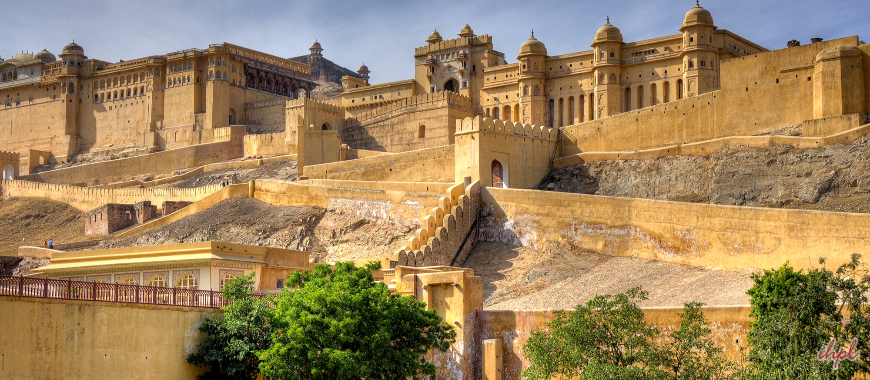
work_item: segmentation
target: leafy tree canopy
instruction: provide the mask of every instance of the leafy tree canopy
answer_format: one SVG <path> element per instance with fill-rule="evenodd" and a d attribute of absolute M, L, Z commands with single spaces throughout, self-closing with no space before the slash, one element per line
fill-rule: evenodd
<path fill-rule="evenodd" d="M 260 353 L 260 369 L 265 376 L 289 380 L 316 379 L 416 379 L 435 374 L 435 366 L 426 360 L 426 355 L 431 349 L 446 351 L 455 340 L 456 332 L 433 310 L 426 310 L 425 304 L 418 302 L 412 297 L 398 295 L 390 292 L 385 283 L 373 281 L 372 271 L 380 268 L 378 263 L 359 269 L 352 263 L 337 263 L 335 270 L 326 265 L 317 265 L 312 273 L 296 272 L 288 278 L 288 286 L 295 289 L 283 291 L 276 299 L 276 308 L 270 323 L 274 329 L 272 346 Z"/>

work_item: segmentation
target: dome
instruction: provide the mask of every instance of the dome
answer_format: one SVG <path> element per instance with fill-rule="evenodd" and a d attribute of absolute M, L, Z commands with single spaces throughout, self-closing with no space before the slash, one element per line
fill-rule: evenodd
<path fill-rule="evenodd" d="M 55 56 L 51 53 L 45 49 L 44 49 L 34 55 L 34 58 L 44 63 L 49 63 L 54 62 L 57 60 Z"/>
<path fill-rule="evenodd" d="M 435 29 L 432 34 L 427 38 L 426 42 L 431 44 L 434 43 L 440 42 L 443 40 L 439 33 Z"/>
<path fill-rule="evenodd" d="M 683 25 L 681 29 L 691 26 L 698 25 L 705 25 L 714 26 L 714 22 L 711 14 L 709 11 L 702 7 L 696 2 L 696 6 L 689 10 L 686 15 L 684 19 Z"/>
<path fill-rule="evenodd" d="M 547 51 L 544 43 L 536 39 L 532 30 L 531 37 L 525 42 L 521 46 L 518 58 L 528 55 L 547 55 Z"/>
<path fill-rule="evenodd" d="M 609 22 L 609 16 L 606 23 L 596 32 L 594 43 L 613 41 L 622 42 L 623 40 L 620 30 Z"/>
<path fill-rule="evenodd" d="M 23 52 L 19 54 L 14 56 L 10 59 L 10 61 L 14 60 L 20 63 L 28 62 L 34 59 L 33 55 Z"/>
<path fill-rule="evenodd" d="M 358 70 L 358 73 L 366 73 L 370 72 L 367 66 L 363 63 Z"/>
<path fill-rule="evenodd" d="M 837 45 L 825 49 L 821 51 L 816 55 L 815 60 L 816 62 L 825 60 L 845 58 L 845 57 L 860 56 L 862 55 L 861 51 L 858 47 L 854 46 L 844 45 Z"/>
<path fill-rule="evenodd" d="M 323 50 L 321 46 L 317 40 L 311 45 L 311 46 L 309 50 Z"/>
<path fill-rule="evenodd" d="M 473 37 L 474 35 L 473 31 L 468 24 L 465 24 L 465 25 L 462 29 L 458 35 L 458 36 L 463 37 Z"/>
<path fill-rule="evenodd" d="M 70 43 L 63 47 L 61 55 L 62 54 L 72 54 L 83 55 L 84 51 L 82 47 L 74 42 L 74 40 Z"/>

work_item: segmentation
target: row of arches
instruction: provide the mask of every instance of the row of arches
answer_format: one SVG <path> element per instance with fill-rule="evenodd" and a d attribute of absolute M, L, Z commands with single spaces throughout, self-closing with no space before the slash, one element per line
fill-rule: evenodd
<path fill-rule="evenodd" d="M 145 92 L 145 86 L 135 87 L 135 88 L 117 91 L 110 92 L 100 93 L 94 95 L 94 104 L 102 103 L 103 102 L 116 100 L 123 99 L 140 96 L 144 96 Z"/>
<path fill-rule="evenodd" d="M 300 98 L 307 97 L 313 87 L 310 83 L 264 71 L 259 70 L 251 67 L 246 67 L 245 80 L 245 84 L 239 84 L 262 91 L 292 98 Z"/>
<path fill-rule="evenodd" d="M 489 118 L 513 122 L 519 122 L 519 110 L 520 108 L 518 104 L 512 105 L 505 105 L 500 107 L 486 108 L 485 111 L 486 117 Z"/>
<path fill-rule="evenodd" d="M 661 103 L 666 103 L 671 101 L 671 86 L 670 81 L 662 81 L 660 93 L 658 83 L 652 83 L 646 88 L 642 85 L 638 85 L 634 90 L 630 87 L 626 88 L 623 104 L 623 111 L 626 112 L 633 110 L 655 105 Z M 681 100 L 684 96 L 683 91 L 683 79 L 678 79 L 675 84 L 675 100 Z"/>
<path fill-rule="evenodd" d="M 146 74 L 143 72 L 137 74 L 133 74 L 106 79 L 100 80 L 99 82 L 95 81 L 93 90 L 99 90 L 116 87 L 129 85 L 134 84 L 140 82 L 144 82 Z"/>
<path fill-rule="evenodd" d="M 592 97 L 582 94 L 577 97 L 571 96 L 567 98 L 549 99 L 549 112 L 548 127 L 558 128 L 582 122 L 594 120 L 594 106 Z"/>

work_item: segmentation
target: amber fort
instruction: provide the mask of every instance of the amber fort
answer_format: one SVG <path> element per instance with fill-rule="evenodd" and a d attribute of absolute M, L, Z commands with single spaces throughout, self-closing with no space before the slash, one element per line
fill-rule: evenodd
<path fill-rule="evenodd" d="M 306 55 L 287 58 L 245 47 L 245 41 L 223 42 L 117 62 L 87 55 L 89 46 L 81 41 L 33 52 L 0 52 L 0 214 L 4 215 L 0 285 L 0 319 L 20 326 L 0 337 L 0 379 L 108 378 L 123 372 L 136 379 L 193 379 L 203 371 L 184 360 L 202 338 L 196 329 L 204 318 L 222 313 L 217 293 L 230 278 L 254 273 L 257 293 L 280 292 L 288 275 L 320 263 L 380 261 L 376 277 L 396 293 L 414 297 L 458 329 L 452 351 L 432 353 L 440 379 L 518 379 L 529 364 L 521 349 L 531 332 L 600 291 L 623 291 L 635 285 L 652 289 L 651 301 L 644 305 L 648 322 L 666 329 L 679 322 L 680 305 L 690 297 L 704 301 L 716 341 L 736 359 L 749 327 L 748 275 L 789 263 L 799 269 L 847 263 L 853 253 L 870 255 L 870 46 L 855 36 L 785 42 L 773 50 L 714 20 L 715 14 L 735 11 L 723 5 L 690 4 L 672 8 L 672 34 L 641 40 L 620 31 L 620 14 L 603 15 L 596 34 L 572 37 L 573 52 L 554 52 L 531 30 L 520 46 L 504 46 L 496 35 L 473 29 L 473 18 L 459 31 L 440 28 L 419 37 L 419 47 L 389 52 L 413 65 L 413 77 L 381 84 L 372 79 L 379 67 L 347 68 L 326 58 L 324 39 L 312 43 Z"/>

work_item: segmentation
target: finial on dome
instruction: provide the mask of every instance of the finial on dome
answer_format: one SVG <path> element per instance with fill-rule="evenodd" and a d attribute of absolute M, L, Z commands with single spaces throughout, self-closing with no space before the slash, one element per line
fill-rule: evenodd
<path fill-rule="evenodd" d="M 531 33 L 531 38 L 534 38 L 534 31 L 532 28 Z"/>
<path fill-rule="evenodd" d="M 606 21 L 609 25 L 610 22 L 609 21 L 609 14 L 606 19 Z"/>
<path fill-rule="evenodd" d="M 699 0 L 696 0 L 696 6 L 699 6 Z"/>

